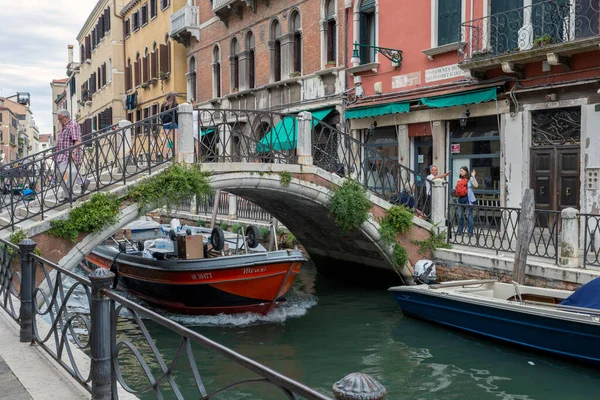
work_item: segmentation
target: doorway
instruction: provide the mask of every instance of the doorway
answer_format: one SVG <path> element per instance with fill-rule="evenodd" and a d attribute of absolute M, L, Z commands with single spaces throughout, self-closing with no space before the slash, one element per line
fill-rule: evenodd
<path fill-rule="evenodd" d="M 425 177 L 430 174 L 429 168 L 433 163 L 433 143 L 432 136 L 421 136 L 414 138 L 414 156 L 413 161 L 414 169 L 420 177 Z M 443 165 L 441 168 L 444 169 Z"/>

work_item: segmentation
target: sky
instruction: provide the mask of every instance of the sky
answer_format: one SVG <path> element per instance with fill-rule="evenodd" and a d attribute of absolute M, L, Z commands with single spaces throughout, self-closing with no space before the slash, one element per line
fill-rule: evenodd
<path fill-rule="evenodd" d="M 98 0 L 0 0 L 0 63 L 0 97 L 8 97 L 20 92 L 29 92 L 31 96 L 31 109 L 40 133 L 51 133 L 53 124 L 52 105 L 50 82 L 54 79 L 66 78 L 66 66 L 68 62 L 67 45 L 74 44 L 74 61 L 79 59 L 76 37 Z"/>

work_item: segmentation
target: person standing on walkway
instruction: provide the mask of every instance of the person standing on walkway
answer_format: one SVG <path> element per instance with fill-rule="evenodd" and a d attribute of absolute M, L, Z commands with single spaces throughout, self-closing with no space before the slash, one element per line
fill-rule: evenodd
<path fill-rule="evenodd" d="M 427 197 L 425 208 L 425 214 L 430 216 L 432 201 L 431 197 L 432 189 L 430 181 L 437 179 L 443 179 L 450 175 L 451 171 L 448 171 L 444 174 L 439 175 L 439 168 L 435 165 L 431 165 L 429 169 L 430 173 L 426 178 L 426 199 Z"/>
<path fill-rule="evenodd" d="M 77 173 L 78 167 L 81 163 L 82 157 L 80 148 L 73 149 L 69 151 L 70 147 L 81 143 L 82 139 L 81 134 L 81 130 L 78 124 L 72 120 L 69 111 L 60 109 L 57 113 L 58 122 L 63 126 L 57 138 L 56 153 L 55 157 L 57 181 L 60 182 L 64 192 L 64 198 L 59 201 L 65 202 L 71 199 L 73 185 L 75 181 L 81 185 L 81 193 L 83 196 L 90 182 Z M 74 180 L 75 174 L 78 177 Z"/>
<path fill-rule="evenodd" d="M 467 218 L 467 229 L 470 238 L 473 232 L 473 209 L 472 207 L 476 202 L 475 196 L 472 188 L 478 188 L 478 183 L 476 177 L 476 172 L 474 168 L 469 174 L 469 168 L 466 166 L 460 167 L 459 178 L 456 185 L 455 192 L 459 206 L 457 208 L 458 226 L 457 235 L 462 235 L 464 228 L 464 219 Z"/>

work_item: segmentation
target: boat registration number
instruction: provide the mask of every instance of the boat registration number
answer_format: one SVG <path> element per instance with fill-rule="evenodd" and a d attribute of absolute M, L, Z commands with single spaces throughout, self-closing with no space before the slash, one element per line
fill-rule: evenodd
<path fill-rule="evenodd" d="M 257 267 L 255 268 L 243 268 L 242 270 L 243 274 L 252 274 L 266 272 L 268 268 L 264 267 Z"/>
<path fill-rule="evenodd" d="M 203 273 L 201 274 L 192 274 L 191 276 L 192 280 L 197 280 L 212 279 L 212 273 Z"/>

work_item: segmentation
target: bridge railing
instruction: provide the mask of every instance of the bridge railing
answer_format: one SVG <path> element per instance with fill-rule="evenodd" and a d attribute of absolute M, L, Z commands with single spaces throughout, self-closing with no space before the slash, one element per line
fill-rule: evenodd
<path fill-rule="evenodd" d="M 344 177 L 355 179 L 370 191 L 379 197 L 393 203 L 402 204 L 419 211 L 428 216 L 431 212 L 431 197 L 427 189 L 427 183 L 431 184 L 425 177 L 401 164 L 390 157 L 345 133 L 313 117 L 312 152 L 314 165 Z"/>
<path fill-rule="evenodd" d="M 36 243 L 26 238 L 17 246 L 0 238 L 0 272 L 4 282 L 0 287 L 1 306 L 20 324 L 20 339 L 24 347 L 33 342 L 47 353 L 97 400 L 119 399 L 119 387 L 137 396 L 154 394 L 158 398 L 213 398 L 218 394 L 234 389 L 248 396 L 257 383 L 262 383 L 293 400 L 299 398 L 325 400 L 329 397 L 273 370 L 122 296 L 110 288 L 115 281 L 114 273 L 101 268 L 91 273 L 88 279 L 73 273 L 33 253 Z M 175 348 L 166 348 L 152 337 L 148 325 L 158 326 L 179 338 Z M 220 372 L 236 370 L 236 374 Z"/>
<path fill-rule="evenodd" d="M 194 123 L 195 127 L 194 135 L 197 139 L 196 154 L 199 162 L 239 162 L 262 163 L 281 163 L 288 164 L 296 162 L 296 148 L 298 129 L 296 115 L 253 110 L 213 109 L 197 109 Z"/>
<path fill-rule="evenodd" d="M 59 151 L 47 151 L 41 156 L 28 158 L 19 162 L 17 167 L 0 171 L 0 180 L 3 190 L 0 199 L 0 229 L 13 228 L 19 223 L 32 218 L 44 218 L 47 213 L 68 203 L 72 203 L 92 192 L 102 191 L 118 183 L 126 184 L 129 179 L 143 173 L 151 173 L 154 168 L 171 160 L 174 156 L 175 128 L 162 123 L 162 119 L 169 114 L 173 118 L 176 110 L 171 110 L 135 123 L 89 137 L 78 144 Z M 81 190 L 84 186 L 88 186 L 86 191 Z"/>
<path fill-rule="evenodd" d="M 600 215 L 588 214 L 580 214 L 580 223 L 582 223 L 584 230 L 584 241 L 583 264 L 584 268 L 587 266 L 600 266 Z"/>

